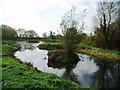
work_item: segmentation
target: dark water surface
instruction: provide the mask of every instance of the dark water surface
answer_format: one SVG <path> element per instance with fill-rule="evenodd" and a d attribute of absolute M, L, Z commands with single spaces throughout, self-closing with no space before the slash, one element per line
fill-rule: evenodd
<path fill-rule="evenodd" d="M 33 67 L 37 67 L 40 71 L 52 73 L 63 77 L 68 78 L 80 84 L 81 86 L 86 87 L 106 88 L 120 88 L 120 61 L 111 61 L 101 60 L 92 56 L 87 55 L 83 54 L 77 53 L 80 59 L 80 61 L 73 65 L 73 64 L 66 65 L 64 66 L 59 63 L 48 63 L 48 57 L 47 55 L 48 51 L 46 50 L 42 50 L 37 47 L 40 44 L 44 42 L 36 43 L 29 43 L 21 41 L 17 43 L 21 45 L 21 49 L 14 54 L 16 58 L 17 58 L 24 62 L 29 62 L 33 64 Z"/>

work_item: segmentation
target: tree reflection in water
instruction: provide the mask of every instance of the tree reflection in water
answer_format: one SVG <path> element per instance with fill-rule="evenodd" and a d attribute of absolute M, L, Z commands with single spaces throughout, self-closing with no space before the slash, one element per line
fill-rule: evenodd
<path fill-rule="evenodd" d="M 99 66 L 99 70 L 93 74 L 92 78 L 93 76 L 93 79 L 92 86 L 98 88 L 102 88 L 104 90 L 109 90 L 109 88 L 119 88 L 120 90 L 120 73 L 119 75 L 120 71 L 120 67 L 119 69 L 120 65 L 120 61 L 115 62 L 102 60 L 96 61 L 98 60 L 95 61 L 98 66 Z"/>
<path fill-rule="evenodd" d="M 34 50 L 36 47 L 37 46 L 32 45 L 36 43 L 31 43 L 23 42 L 19 42 L 17 43 L 21 46 L 20 51 L 30 50 Z"/>
<path fill-rule="evenodd" d="M 20 42 L 17 44 L 21 45 L 21 50 L 16 52 L 16 58 L 18 58 L 22 61 L 31 62 L 39 69 L 44 71 L 44 68 L 46 68 L 46 70 L 52 70 L 49 72 L 57 74 L 56 73 L 56 72 L 62 70 L 60 76 L 64 77 L 79 83 L 81 86 L 86 87 L 94 87 L 102 89 L 107 90 L 110 88 L 118 88 L 114 90 L 120 90 L 120 60 L 116 61 L 112 60 L 112 61 L 105 60 L 101 60 L 99 59 L 88 55 L 78 54 L 80 61 L 76 59 L 74 60 L 77 62 L 70 62 L 66 63 L 62 62 L 57 62 L 63 58 L 60 58 L 61 54 L 60 55 L 56 55 L 58 56 L 55 61 L 50 61 L 49 63 L 49 59 L 47 61 L 47 59 L 43 59 L 43 55 L 45 57 L 47 57 L 47 54 L 46 51 L 40 50 L 37 47 L 38 44 L 39 46 L 39 43 L 34 43 Z M 36 51 L 35 49 L 36 47 Z M 58 69 L 55 69 L 56 68 Z M 49 56 L 48 57 L 49 58 Z"/>
<path fill-rule="evenodd" d="M 63 75 L 61 76 L 63 77 L 71 80 L 78 83 L 77 79 L 77 75 L 74 73 L 72 69 L 74 69 L 76 66 L 78 62 L 78 59 L 77 62 L 69 62 L 65 63 L 61 62 L 53 61 L 48 62 L 48 67 L 59 68 L 60 69 L 65 68 L 65 71 Z M 49 58 L 49 57 L 48 56 L 48 58 Z"/>
<path fill-rule="evenodd" d="M 109 90 L 111 88 L 115 88 L 120 89 L 120 61 L 112 61 L 100 60 L 99 58 L 99 60 L 96 58 L 94 58 L 94 62 L 95 62 L 99 69 L 95 72 L 92 74 L 90 74 L 91 81 L 90 83 L 90 87 L 93 87 L 104 90 Z M 80 82 L 77 77 L 79 76 L 73 72 L 73 70 L 76 66 L 78 62 L 74 63 L 68 62 L 70 63 L 65 64 L 65 63 L 52 62 L 48 62 L 48 66 L 50 67 L 57 68 L 62 69 L 60 68 L 65 68 L 65 71 L 63 75 L 62 76 L 62 77 L 67 78 L 76 82 L 80 84 Z M 84 77 L 86 77 L 85 75 Z M 90 61 L 90 58 L 89 59 Z"/>

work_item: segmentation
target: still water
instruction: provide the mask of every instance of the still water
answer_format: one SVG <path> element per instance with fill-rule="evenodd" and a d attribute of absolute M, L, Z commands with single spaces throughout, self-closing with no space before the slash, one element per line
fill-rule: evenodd
<path fill-rule="evenodd" d="M 32 67 L 37 67 L 40 71 L 52 73 L 57 75 L 63 77 L 70 79 L 80 84 L 81 86 L 86 88 L 87 87 L 105 88 L 120 88 L 120 62 L 118 61 L 111 61 L 101 60 L 92 56 L 87 55 L 78 53 L 77 52 L 78 57 L 79 55 L 80 61 L 73 65 L 74 64 L 65 65 L 65 66 L 58 63 L 55 63 L 49 64 L 48 59 L 48 54 L 47 56 L 48 51 L 46 50 L 39 49 L 37 46 L 44 42 L 34 43 L 29 43 L 22 41 L 17 43 L 20 45 L 21 45 L 21 49 L 14 54 L 16 58 L 20 59 L 23 62 L 29 62 L 34 66 Z"/>

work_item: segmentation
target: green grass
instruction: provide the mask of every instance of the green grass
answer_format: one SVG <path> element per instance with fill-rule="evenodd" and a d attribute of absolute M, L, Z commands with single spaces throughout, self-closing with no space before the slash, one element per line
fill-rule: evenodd
<path fill-rule="evenodd" d="M 78 44 L 74 46 L 79 49 L 84 49 L 93 50 L 97 52 L 101 52 L 105 54 L 111 54 L 120 55 L 120 51 L 116 50 L 109 50 L 105 49 L 92 46 L 81 43 Z M 60 42 L 46 42 L 45 45 L 49 47 L 53 47 L 51 46 L 55 47 L 60 46 L 58 47 L 63 47 L 63 43 L 59 41 Z"/>
<path fill-rule="evenodd" d="M 63 45 L 63 42 L 61 41 L 52 41 L 54 42 L 50 41 L 51 42 L 47 41 L 46 40 L 45 44 L 56 45 Z"/>
<path fill-rule="evenodd" d="M 41 49 L 51 50 L 58 49 L 63 49 L 64 48 L 62 44 L 63 43 L 57 42 L 45 42 L 44 44 L 40 44 L 38 47 Z"/>
<path fill-rule="evenodd" d="M 18 48 L 17 45 L 13 44 L 2 44 L 2 49 L 0 50 L 4 53 L 2 54 L 8 55 L 6 56 L 0 57 L 1 58 L 3 59 L 0 59 L 0 62 L 2 62 L 2 88 L 5 89 L 18 89 L 29 90 L 33 89 L 31 90 L 42 89 L 40 88 L 45 89 L 62 89 L 66 90 L 69 89 L 74 90 L 72 89 L 76 90 L 79 90 L 80 88 L 80 86 L 72 81 L 71 81 L 67 79 L 62 78 L 50 73 L 41 72 L 36 70 L 36 68 L 34 68 L 30 65 L 21 63 L 18 59 L 13 58 L 9 57 L 10 55 L 8 54 L 12 54 L 14 50 L 16 50 Z M 1 63 L 0 65 L 0 70 L 1 68 Z"/>
<path fill-rule="evenodd" d="M 94 50 L 100 52 L 109 54 L 113 54 L 120 55 L 120 51 L 114 50 L 109 50 L 105 49 L 92 46 L 83 44 L 84 43 L 81 43 L 77 45 L 76 44 L 77 48 L 85 49 Z"/>
<path fill-rule="evenodd" d="M 83 44 L 84 43 L 79 43 L 81 44 L 76 45 L 76 49 L 77 47 L 76 51 L 82 53 L 90 55 L 95 56 L 102 59 L 109 60 L 120 60 L 120 51 L 115 50 L 111 50 L 100 48 L 87 45 Z"/>
<path fill-rule="evenodd" d="M 113 60 L 119 60 L 120 58 L 120 51 L 116 50 L 110 50 L 101 48 L 88 45 L 81 43 L 76 45 L 75 44 L 76 50 L 76 52 L 80 52 L 81 53 L 90 55 L 95 56 L 102 59 Z M 43 45 L 39 46 L 45 49 L 46 49 L 50 50 L 48 49 L 53 50 L 59 48 L 60 49 L 64 49 L 63 44 L 63 43 L 59 41 L 60 42 L 48 42 L 44 43 L 43 47 L 41 46 Z M 60 48 L 61 47 L 63 48 Z"/>
<path fill-rule="evenodd" d="M 74 90 L 76 89 L 80 89 L 80 86 L 76 84 L 69 80 L 66 80 L 53 74 L 41 72 L 37 72 L 35 69 L 24 64 L 19 64 L 21 63 L 17 60 L 9 57 L 3 57 L 2 60 L 2 86 L 3 90 L 5 88 L 17 88 L 28 89 L 28 90 L 32 89 L 47 88 L 52 88 L 50 89 L 54 88 L 63 89 L 67 90 L 65 89 L 70 89 L 74 88 Z"/>
<path fill-rule="evenodd" d="M 57 39 L 42 39 L 40 40 L 46 42 L 51 43 L 49 42 L 54 43 L 52 42 L 56 43 L 61 41 Z"/>
<path fill-rule="evenodd" d="M 0 53 L 1 51 L 3 55 L 9 55 L 13 52 L 18 49 L 18 46 L 14 44 L 2 44 L 2 48 L 0 48 Z"/>
<path fill-rule="evenodd" d="M 46 55 L 49 55 L 57 53 L 56 50 L 48 50 L 48 54 Z"/>

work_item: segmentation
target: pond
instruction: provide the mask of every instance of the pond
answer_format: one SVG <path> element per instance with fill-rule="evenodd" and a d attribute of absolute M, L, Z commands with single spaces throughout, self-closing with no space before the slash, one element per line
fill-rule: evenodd
<path fill-rule="evenodd" d="M 17 42 L 20 46 L 21 44 L 21 49 L 19 51 L 15 52 L 14 56 L 19 59 L 23 62 L 31 63 L 34 66 L 32 67 L 37 67 L 38 70 L 45 72 L 47 72 L 55 74 L 58 76 L 64 77 L 69 79 L 73 81 L 78 83 L 79 84 L 83 87 L 88 88 L 88 87 L 105 88 L 120 88 L 120 62 L 118 61 L 113 61 L 101 60 L 92 56 L 87 55 L 78 53 L 77 52 L 78 57 L 79 55 L 80 61 L 73 65 L 74 64 L 65 65 L 65 67 L 63 66 L 59 63 L 49 63 L 48 60 L 48 54 L 47 56 L 48 51 L 46 50 L 39 49 L 37 46 L 42 43 L 44 43 L 40 41 L 39 43 L 29 43 L 22 41 L 21 42 Z"/>

